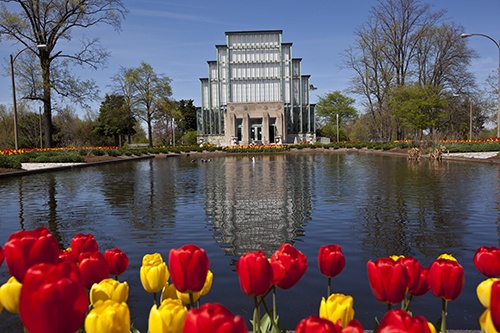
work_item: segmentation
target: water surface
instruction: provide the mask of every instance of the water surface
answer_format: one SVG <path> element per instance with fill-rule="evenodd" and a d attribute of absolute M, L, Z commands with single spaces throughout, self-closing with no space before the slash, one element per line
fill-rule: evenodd
<path fill-rule="evenodd" d="M 170 250 L 192 242 L 207 250 L 214 276 L 213 288 L 201 302 L 220 302 L 248 321 L 252 317 L 253 300 L 240 291 L 234 263 L 243 253 L 260 249 L 269 255 L 285 242 L 292 243 L 308 257 L 309 268 L 302 280 L 290 290 L 278 290 L 278 312 L 287 328 L 293 329 L 301 319 L 318 312 L 320 300 L 325 296 L 327 279 L 317 269 L 317 253 L 320 246 L 335 243 L 341 246 L 347 261 L 345 270 L 333 280 L 332 291 L 352 295 L 355 300 L 355 316 L 366 329 L 372 329 L 375 317 L 381 317 L 387 307 L 375 300 L 370 291 L 366 271 L 366 261 L 395 254 L 412 255 L 426 266 L 442 253 L 452 253 L 465 268 L 466 282 L 462 296 L 449 304 L 449 329 L 478 329 L 477 320 L 483 310 L 475 295 L 475 288 L 483 278 L 472 265 L 473 252 L 481 245 L 499 246 L 500 169 L 497 165 L 444 161 L 440 163 L 410 162 L 403 158 L 360 154 L 325 154 L 315 153 L 242 156 L 212 157 L 208 163 L 192 157 L 156 158 L 31 175 L 0 180 L 0 244 L 4 244 L 11 232 L 47 226 L 58 239 L 61 247 L 68 247 L 75 233 L 93 233 L 102 251 L 118 246 L 129 255 L 131 264 L 120 280 L 127 280 L 130 286 L 129 304 L 134 325 L 143 332 L 147 332 L 147 318 L 153 297 L 143 290 L 138 276 L 142 255 L 159 251 L 166 261 Z M 441 301 L 429 294 L 413 303 L 412 311 L 434 322 L 440 317 Z M 18 318 L 4 311 L 0 315 L 0 331 L 7 332 L 19 327 Z M 7 267 L 0 267 L 0 283 L 8 279 Z"/>

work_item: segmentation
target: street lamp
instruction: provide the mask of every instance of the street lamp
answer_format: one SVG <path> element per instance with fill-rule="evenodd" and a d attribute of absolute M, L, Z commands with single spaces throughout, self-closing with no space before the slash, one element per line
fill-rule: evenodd
<path fill-rule="evenodd" d="M 498 90 L 497 94 L 498 94 L 497 106 L 498 110 L 497 119 L 497 138 L 500 137 L 500 46 L 499 42 L 495 40 L 491 37 L 487 35 L 483 34 L 474 34 L 464 33 L 459 36 L 462 38 L 467 38 L 473 36 L 481 36 L 486 38 L 492 41 L 496 46 L 499 52 L 497 73 L 498 75 L 497 90 Z"/>
<path fill-rule="evenodd" d="M 28 49 L 29 49 L 29 47 L 25 47 L 25 48 L 21 50 L 14 56 L 10 55 L 10 68 L 11 72 L 12 90 L 13 105 L 14 119 L 14 128 L 15 146 L 15 150 L 19 149 L 18 123 L 17 105 L 16 96 L 15 81 L 14 66 L 14 62 L 21 53 Z M 37 48 L 41 50 L 46 49 L 47 46 L 44 44 L 39 44 L 38 43 Z"/>

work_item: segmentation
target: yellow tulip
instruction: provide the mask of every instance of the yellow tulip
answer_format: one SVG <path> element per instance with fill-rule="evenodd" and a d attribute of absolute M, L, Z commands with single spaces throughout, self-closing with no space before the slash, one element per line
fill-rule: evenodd
<path fill-rule="evenodd" d="M 93 285 L 90 291 L 90 302 L 93 304 L 100 300 L 103 301 L 110 299 L 119 302 L 126 302 L 128 298 L 129 291 L 129 287 L 127 282 L 120 283 L 119 281 L 112 279 L 108 278 L 101 281 L 101 282 L 93 284 Z"/>
<path fill-rule="evenodd" d="M 496 281 L 500 280 L 500 278 L 490 278 L 486 280 L 485 280 L 478 285 L 476 289 L 477 296 L 482 305 L 486 308 L 489 308 L 490 306 L 491 292 L 492 284 Z"/>
<path fill-rule="evenodd" d="M 147 292 L 151 293 L 155 293 L 161 291 L 167 282 L 170 276 L 168 269 L 162 257 L 158 252 L 153 254 L 146 254 L 143 258 L 142 265 L 140 269 L 140 277 L 143 287 Z"/>
<path fill-rule="evenodd" d="M 354 318 L 353 299 L 352 296 L 341 294 L 333 294 L 328 297 L 328 299 L 322 298 L 319 314 L 321 318 L 327 319 L 336 324 L 340 318 L 342 327 L 347 326 L 350 321 Z"/>
<path fill-rule="evenodd" d="M 86 333 L 130 333 L 130 312 L 126 302 L 118 302 L 111 300 L 107 300 L 105 301 L 97 301 L 93 306 L 93 308 L 86 317 L 84 326 Z"/>
<path fill-rule="evenodd" d="M 177 295 L 177 291 L 174 285 L 167 282 L 162 291 L 162 292 L 160 300 L 160 305 L 164 300 L 169 299 L 178 299 Z"/>
<path fill-rule="evenodd" d="M 206 280 L 202 289 L 200 292 L 201 294 L 201 296 L 205 296 L 210 290 L 212 286 L 213 280 L 213 274 L 209 269 L 208 271 L 206 279 Z"/>
<path fill-rule="evenodd" d="M 183 304 L 189 304 L 191 303 L 189 293 L 187 292 L 184 293 L 177 290 L 176 291 L 176 295 L 178 299 L 182 301 Z M 201 296 L 201 292 L 193 292 L 193 302 L 195 302 L 199 300 Z"/>
<path fill-rule="evenodd" d="M 15 277 L 11 277 L 9 280 L 0 287 L 0 303 L 5 309 L 11 313 L 15 314 L 19 314 L 19 307 L 20 295 L 22 284 L 15 279 Z"/>
<path fill-rule="evenodd" d="M 402 255 L 392 255 L 388 257 L 394 260 L 395 261 L 397 261 L 401 258 L 406 258 Z"/>
<path fill-rule="evenodd" d="M 148 323 L 150 333 L 182 333 L 186 316 L 188 312 L 180 300 L 166 299 L 161 304 L 159 308 L 157 308 L 156 304 L 151 308 Z"/>
<path fill-rule="evenodd" d="M 480 326 L 483 332 L 488 333 L 498 333 L 494 326 L 492 322 L 491 314 L 489 309 L 486 309 L 480 317 L 479 320 Z"/>

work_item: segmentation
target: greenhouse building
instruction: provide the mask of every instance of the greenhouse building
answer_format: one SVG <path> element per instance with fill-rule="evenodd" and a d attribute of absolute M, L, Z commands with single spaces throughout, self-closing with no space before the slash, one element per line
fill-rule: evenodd
<path fill-rule="evenodd" d="M 292 57 L 292 43 L 282 43 L 282 30 L 268 30 L 266 31 L 250 31 L 226 32 L 226 45 L 216 45 L 216 60 L 208 62 L 208 78 L 201 78 L 201 86 L 202 104 L 197 113 L 198 139 L 200 143 L 208 143 L 220 146 L 258 144 L 315 142 L 314 105 L 310 105 L 310 76 L 301 74 L 301 59 Z"/>

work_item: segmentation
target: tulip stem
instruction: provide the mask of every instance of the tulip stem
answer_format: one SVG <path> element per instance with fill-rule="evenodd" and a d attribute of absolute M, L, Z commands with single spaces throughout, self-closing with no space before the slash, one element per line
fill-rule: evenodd
<path fill-rule="evenodd" d="M 331 277 L 328 277 L 328 281 L 327 292 L 327 299 L 330 296 L 331 292 Z"/>
<path fill-rule="evenodd" d="M 192 292 L 189 292 L 190 305 L 192 309 L 193 308 L 195 307 L 194 304 L 194 297 Z"/>
<path fill-rule="evenodd" d="M 276 286 L 273 285 L 273 319 L 273 326 L 275 326 L 277 318 L 277 299 L 276 290 Z"/>
<path fill-rule="evenodd" d="M 442 310 L 441 327 L 441 333 L 446 333 L 446 324 L 447 310 L 447 306 L 448 302 L 447 300 L 443 298 L 442 301 Z"/>
<path fill-rule="evenodd" d="M 259 298 L 258 296 L 254 296 L 255 309 L 254 318 L 254 323 L 253 321 L 254 327 L 253 332 L 259 333 L 261 332 L 260 325 L 260 305 Z"/>

